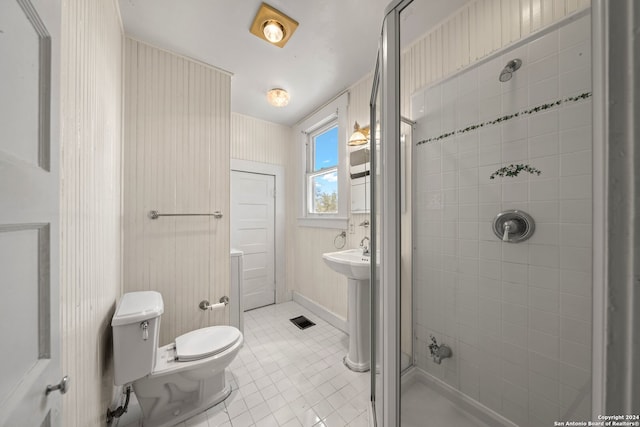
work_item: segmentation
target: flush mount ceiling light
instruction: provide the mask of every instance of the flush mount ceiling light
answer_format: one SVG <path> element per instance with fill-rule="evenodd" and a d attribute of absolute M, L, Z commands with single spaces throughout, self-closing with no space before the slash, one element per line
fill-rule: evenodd
<path fill-rule="evenodd" d="M 350 146 L 356 146 L 366 144 L 369 140 L 370 127 L 368 126 L 361 128 L 356 120 L 354 127 L 354 131 L 349 139 L 348 144 Z"/>
<path fill-rule="evenodd" d="M 267 99 L 270 104 L 277 107 L 284 107 L 289 103 L 290 97 L 289 93 L 285 90 L 280 88 L 275 88 L 267 91 Z"/>
<path fill-rule="evenodd" d="M 289 17 L 276 9 L 263 2 L 255 17 L 250 29 L 251 33 L 268 42 L 279 47 L 283 47 L 287 43 L 291 36 L 298 26 L 298 22 Z"/>

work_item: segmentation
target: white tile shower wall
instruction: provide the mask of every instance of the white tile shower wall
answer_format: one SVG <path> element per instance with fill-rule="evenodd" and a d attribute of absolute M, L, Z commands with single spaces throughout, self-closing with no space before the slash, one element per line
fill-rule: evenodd
<path fill-rule="evenodd" d="M 552 425 L 553 420 L 590 420 L 591 290 L 591 99 L 587 98 L 553 107 L 415 146 L 416 164 L 416 225 L 415 273 L 416 311 L 416 361 L 418 366 L 521 426 Z M 415 93 L 412 99 L 413 118 L 419 118 L 414 143 L 555 101 L 590 92 L 590 18 L 589 14 L 441 83 Z M 520 244 L 503 243 L 493 233 L 491 223 L 496 214 L 505 209 L 519 209 L 532 214 L 537 226 L 531 239 Z M 429 335 L 452 347 L 454 356 L 437 366 L 428 356 Z M 490 179 L 492 172 L 513 163 L 529 164 L 543 172 L 538 176 L 522 172 L 519 176 Z M 505 63 L 519 57 L 524 63 L 508 82 L 500 83 L 497 78 Z"/>

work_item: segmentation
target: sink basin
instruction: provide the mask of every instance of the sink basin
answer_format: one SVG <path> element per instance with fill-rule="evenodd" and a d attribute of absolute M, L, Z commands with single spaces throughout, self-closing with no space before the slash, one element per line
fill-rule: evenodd
<path fill-rule="evenodd" d="M 362 256 L 362 249 L 351 249 L 349 250 L 327 253 L 323 254 L 323 258 L 325 262 L 331 269 L 352 279 L 360 280 L 369 279 L 370 275 L 370 256 Z"/>

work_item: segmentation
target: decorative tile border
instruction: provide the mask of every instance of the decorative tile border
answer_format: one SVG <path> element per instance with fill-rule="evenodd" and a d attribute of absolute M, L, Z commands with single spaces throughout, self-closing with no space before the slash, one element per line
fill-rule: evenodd
<path fill-rule="evenodd" d="M 517 177 L 521 171 L 529 172 L 531 174 L 535 174 L 539 176 L 542 172 L 538 169 L 527 164 L 519 164 L 515 165 L 511 164 L 508 166 L 502 167 L 490 175 L 490 179 L 495 179 L 495 177 Z"/>
<path fill-rule="evenodd" d="M 415 145 L 421 145 L 427 143 L 439 141 L 454 135 L 466 133 L 487 126 L 501 123 L 517 117 L 529 115 L 550 109 L 565 103 L 572 102 L 577 102 L 591 97 L 593 92 L 586 92 L 579 95 L 573 96 L 558 100 L 552 103 L 544 104 L 525 110 L 511 114 L 499 117 L 499 118 L 474 125 L 471 125 L 465 128 L 445 133 L 438 136 L 419 141 Z"/>

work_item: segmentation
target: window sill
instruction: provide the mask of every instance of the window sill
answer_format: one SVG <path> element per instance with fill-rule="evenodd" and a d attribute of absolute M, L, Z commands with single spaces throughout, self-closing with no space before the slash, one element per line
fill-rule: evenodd
<path fill-rule="evenodd" d="M 341 229 L 346 230 L 348 226 L 348 217 L 333 217 L 329 218 L 319 217 L 302 217 L 297 219 L 298 226 L 303 227 L 323 228 L 332 229 Z"/>

